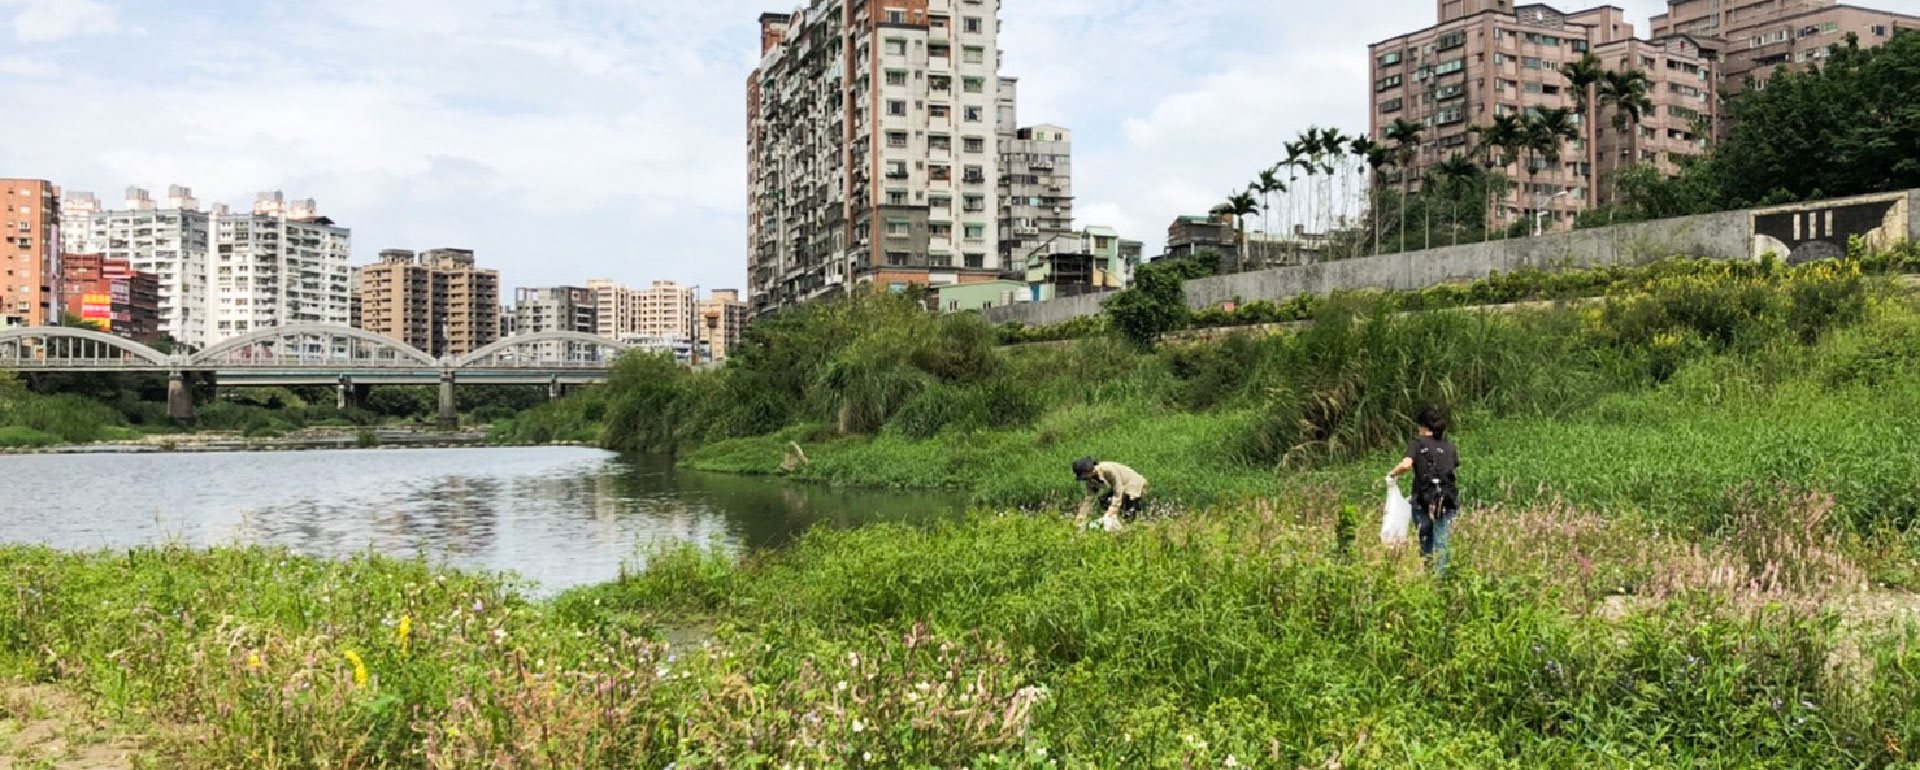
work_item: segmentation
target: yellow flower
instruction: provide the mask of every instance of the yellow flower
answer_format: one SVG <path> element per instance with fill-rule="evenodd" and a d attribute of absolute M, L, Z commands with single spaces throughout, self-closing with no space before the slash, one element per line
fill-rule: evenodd
<path fill-rule="evenodd" d="M 400 648 L 404 652 L 408 649 L 411 627 L 411 620 L 409 615 L 404 615 L 399 621 L 396 634 Z"/>
<path fill-rule="evenodd" d="M 264 666 L 261 656 L 256 652 L 250 652 L 247 657 L 246 662 L 246 666 L 248 670 L 255 671 L 261 670 Z"/>
<path fill-rule="evenodd" d="M 344 650 L 344 655 L 353 666 L 353 680 L 356 687 L 365 687 L 368 677 L 367 670 L 360 656 L 354 650 Z"/>

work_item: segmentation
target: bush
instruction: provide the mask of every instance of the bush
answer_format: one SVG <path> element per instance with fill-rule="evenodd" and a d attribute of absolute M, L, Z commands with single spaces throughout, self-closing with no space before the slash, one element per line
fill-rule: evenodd
<path fill-rule="evenodd" d="M 61 443 L 61 439 L 55 435 L 34 429 L 20 426 L 5 426 L 0 428 L 0 447 L 15 448 L 27 448 L 49 446 Z"/>

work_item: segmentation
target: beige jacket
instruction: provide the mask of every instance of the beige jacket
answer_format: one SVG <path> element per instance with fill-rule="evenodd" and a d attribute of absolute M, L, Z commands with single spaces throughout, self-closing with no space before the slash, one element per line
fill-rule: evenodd
<path fill-rule="evenodd" d="M 1114 492 L 1105 515 L 1111 517 L 1116 515 L 1124 499 L 1131 498 L 1143 498 L 1147 491 L 1148 485 L 1144 477 L 1129 467 L 1115 462 L 1101 462 L 1094 467 L 1094 474 L 1098 482 Z M 1083 511 L 1091 505 L 1099 492 L 1090 491 L 1089 497 L 1083 504 Z"/>

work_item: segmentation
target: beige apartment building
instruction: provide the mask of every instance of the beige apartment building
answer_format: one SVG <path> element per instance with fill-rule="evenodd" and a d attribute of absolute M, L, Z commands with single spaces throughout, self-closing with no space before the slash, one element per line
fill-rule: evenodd
<path fill-rule="evenodd" d="M 61 321 L 57 288 L 59 247 L 59 189 L 49 181 L 32 179 L 0 178 L 0 327 L 56 325 Z"/>
<path fill-rule="evenodd" d="M 379 263 L 363 267 L 358 271 L 359 327 L 398 340 L 437 357 L 465 355 L 498 340 L 500 331 L 498 271 L 477 267 L 473 251 L 464 249 L 434 249 L 418 254 L 408 250 L 382 250 Z"/>
<path fill-rule="evenodd" d="M 748 321 L 748 304 L 741 300 L 736 289 L 713 290 L 708 298 L 698 301 L 695 316 L 699 325 L 698 340 L 707 344 L 708 355 L 716 362 L 727 360 L 731 353 L 740 343 L 741 335 Z"/>
<path fill-rule="evenodd" d="M 1762 82 L 1783 67 L 1803 66 L 1826 59 L 1830 46 L 1844 42 L 1848 34 L 1856 35 L 1862 47 L 1879 46 L 1901 31 L 1920 30 L 1920 16 L 1841 4 L 1835 0 L 1669 0 L 1667 13 L 1653 17 L 1651 24 L 1655 36 L 1687 35 L 1699 41 L 1718 59 L 1720 87 L 1728 96 L 1742 92 L 1749 77 Z"/>
<path fill-rule="evenodd" d="M 1437 0 L 1437 25 L 1370 45 L 1372 97 L 1370 135 L 1388 146 L 1387 127 L 1399 119 L 1413 120 L 1424 128 L 1418 151 L 1408 168 L 1393 171 L 1419 178 L 1430 168 L 1456 153 L 1489 163 L 1495 155 L 1477 142 L 1472 129 L 1490 124 L 1495 117 L 1576 105 L 1561 67 L 1592 52 L 1610 69 L 1632 68 L 1647 73 L 1655 109 L 1634 129 L 1615 131 L 1610 110 L 1596 110 L 1593 147 L 1582 137 L 1563 143 L 1558 163 L 1522 158 L 1499 170 L 1515 183 L 1512 191 L 1490 212 L 1497 226 L 1510 226 L 1538 216 L 1547 227 L 1569 228 L 1577 212 L 1606 201 L 1610 174 L 1637 163 L 1652 162 L 1671 168 L 1679 156 L 1702 152 L 1700 140 L 1691 130 L 1703 112 L 1709 121 L 1716 111 L 1711 64 L 1697 43 L 1682 37 L 1640 41 L 1621 9 L 1609 5 L 1571 13 L 1538 3 L 1513 6 L 1503 0 Z"/>
<path fill-rule="evenodd" d="M 585 287 L 593 293 L 596 312 L 596 335 L 612 339 L 642 337 L 660 339 L 688 339 L 694 318 L 696 290 L 673 281 L 654 281 L 646 289 L 633 289 L 606 279 L 591 279 Z"/>
<path fill-rule="evenodd" d="M 911 286 L 993 281 L 1001 269 L 998 185 L 999 66 L 997 0 L 810 0 L 803 9 L 760 16 L 761 61 L 748 80 L 748 303 L 755 314 L 857 287 L 899 291 Z"/>

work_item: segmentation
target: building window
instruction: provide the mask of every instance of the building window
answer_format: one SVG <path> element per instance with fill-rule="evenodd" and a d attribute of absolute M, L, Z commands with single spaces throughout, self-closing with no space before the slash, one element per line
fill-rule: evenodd
<path fill-rule="evenodd" d="M 1440 37 L 1436 42 L 1436 51 L 1445 51 L 1464 46 L 1466 42 L 1466 32 L 1455 32 Z"/>
<path fill-rule="evenodd" d="M 1400 98 L 1394 98 L 1381 103 L 1379 107 L 1380 112 L 1384 114 L 1388 114 L 1400 111 L 1403 107 L 1403 100 Z"/>
<path fill-rule="evenodd" d="M 964 109 L 964 122 L 975 123 L 982 121 L 982 108 L 978 106 L 966 106 Z"/>
<path fill-rule="evenodd" d="M 1543 60 L 1537 57 L 1522 57 L 1522 63 L 1525 68 L 1532 69 L 1542 69 L 1545 67 Z"/>
<path fill-rule="evenodd" d="M 929 207 L 937 210 L 950 209 L 952 204 L 951 197 L 945 194 L 936 194 L 929 197 Z"/>
<path fill-rule="evenodd" d="M 912 233 L 912 229 L 911 222 L 907 220 L 893 219 L 887 220 L 886 231 L 886 235 L 890 237 L 909 237 Z"/>
<path fill-rule="evenodd" d="M 981 224 L 972 223 L 964 225 L 964 237 L 967 242 L 978 242 L 984 240 L 985 225 Z"/>
<path fill-rule="evenodd" d="M 1886 37 L 1888 34 L 1888 28 L 1883 25 L 1876 25 L 1872 27 L 1872 34 L 1878 37 Z"/>
<path fill-rule="evenodd" d="M 907 104 L 905 100 L 889 100 L 887 103 L 887 111 L 890 116 L 903 116 L 907 115 Z"/>
<path fill-rule="evenodd" d="M 963 91 L 967 93 L 983 93 L 984 89 L 984 79 L 973 77 L 963 78 Z"/>
<path fill-rule="evenodd" d="M 1433 69 L 1436 76 L 1442 76 L 1460 72 L 1464 67 L 1464 59 L 1456 59 L 1451 61 L 1441 63 Z"/>
<path fill-rule="evenodd" d="M 891 148 L 904 148 L 908 147 L 908 137 L 906 132 L 902 131 L 888 131 L 886 135 L 887 146 Z"/>
<path fill-rule="evenodd" d="M 906 51 L 906 40 L 899 38 L 889 38 L 884 41 L 884 49 L 887 55 L 905 55 Z"/>
<path fill-rule="evenodd" d="M 950 46 L 943 43 L 937 43 L 928 45 L 928 53 L 930 58 L 939 59 L 946 59 L 950 58 Z"/>
<path fill-rule="evenodd" d="M 950 90 L 950 85 L 951 77 L 942 75 L 929 75 L 928 80 L 930 89 L 935 92 L 946 92 Z"/>
<path fill-rule="evenodd" d="M 979 64 L 984 63 L 984 48 L 976 46 L 968 46 L 963 49 L 963 62 L 970 64 Z"/>
<path fill-rule="evenodd" d="M 888 179 L 904 179 L 908 178 L 908 172 L 906 166 L 905 161 L 886 161 L 885 174 Z"/>
<path fill-rule="evenodd" d="M 948 222 L 929 222 L 929 237 L 935 239 L 950 239 L 952 234 L 952 225 Z"/>
<path fill-rule="evenodd" d="M 1436 125 L 1448 125 L 1464 121 L 1464 111 L 1458 108 L 1439 110 L 1435 115 L 1434 121 Z"/>
<path fill-rule="evenodd" d="M 942 134 L 934 134 L 928 136 L 929 149 L 937 151 L 950 151 L 950 136 Z M 937 105 L 942 110 L 946 109 L 944 105 Z"/>
<path fill-rule="evenodd" d="M 933 181 L 950 181 L 950 167 L 943 165 L 931 165 L 929 168 L 929 178 Z"/>
<path fill-rule="evenodd" d="M 888 70 L 885 75 L 886 84 L 889 86 L 905 86 L 907 83 L 907 73 L 903 70 Z"/>
<path fill-rule="evenodd" d="M 929 107 L 929 114 L 931 118 L 938 119 L 945 119 L 949 116 L 950 106 L 945 104 L 931 104 Z"/>
<path fill-rule="evenodd" d="M 950 253 L 944 252 L 930 252 L 928 261 L 930 266 L 937 267 L 952 267 L 952 257 Z"/>
<path fill-rule="evenodd" d="M 1397 50 L 1380 55 L 1377 59 L 1379 67 L 1388 67 L 1398 65 L 1402 60 L 1403 53 Z"/>
<path fill-rule="evenodd" d="M 903 206 L 908 204 L 909 198 L 907 191 L 903 190 L 887 190 L 885 199 L 887 205 Z"/>
<path fill-rule="evenodd" d="M 983 32 L 983 19 L 979 17 L 963 17 L 963 30 L 965 33 L 978 34 Z"/>
<path fill-rule="evenodd" d="M 888 251 L 885 255 L 886 262 L 889 266 L 902 267 L 907 265 L 910 256 L 908 252 L 894 251 Z"/>
<path fill-rule="evenodd" d="M 966 267 L 976 269 L 983 268 L 985 263 L 984 254 L 978 253 L 966 253 L 964 257 Z"/>
<path fill-rule="evenodd" d="M 969 165 L 964 168 L 963 181 L 970 184 L 979 184 L 985 181 L 983 170 L 982 166 Z"/>
<path fill-rule="evenodd" d="M 979 137 L 966 137 L 964 140 L 964 151 L 968 153 L 975 154 L 984 152 L 984 139 Z"/>
<path fill-rule="evenodd" d="M 1403 80 L 1402 76 L 1398 75 L 1394 75 L 1380 79 L 1376 84 L 1376 91 L 1380 92 L 1392 89 L 1398 87 L 1402 84 Z"/>
<path fill-rule="evenodd" d="M 976 213 L 983 212 L 985 209 L 983 196 L 977 195 L 968 195 L 963 198 L 963 211 L 970 213 Z"/>

